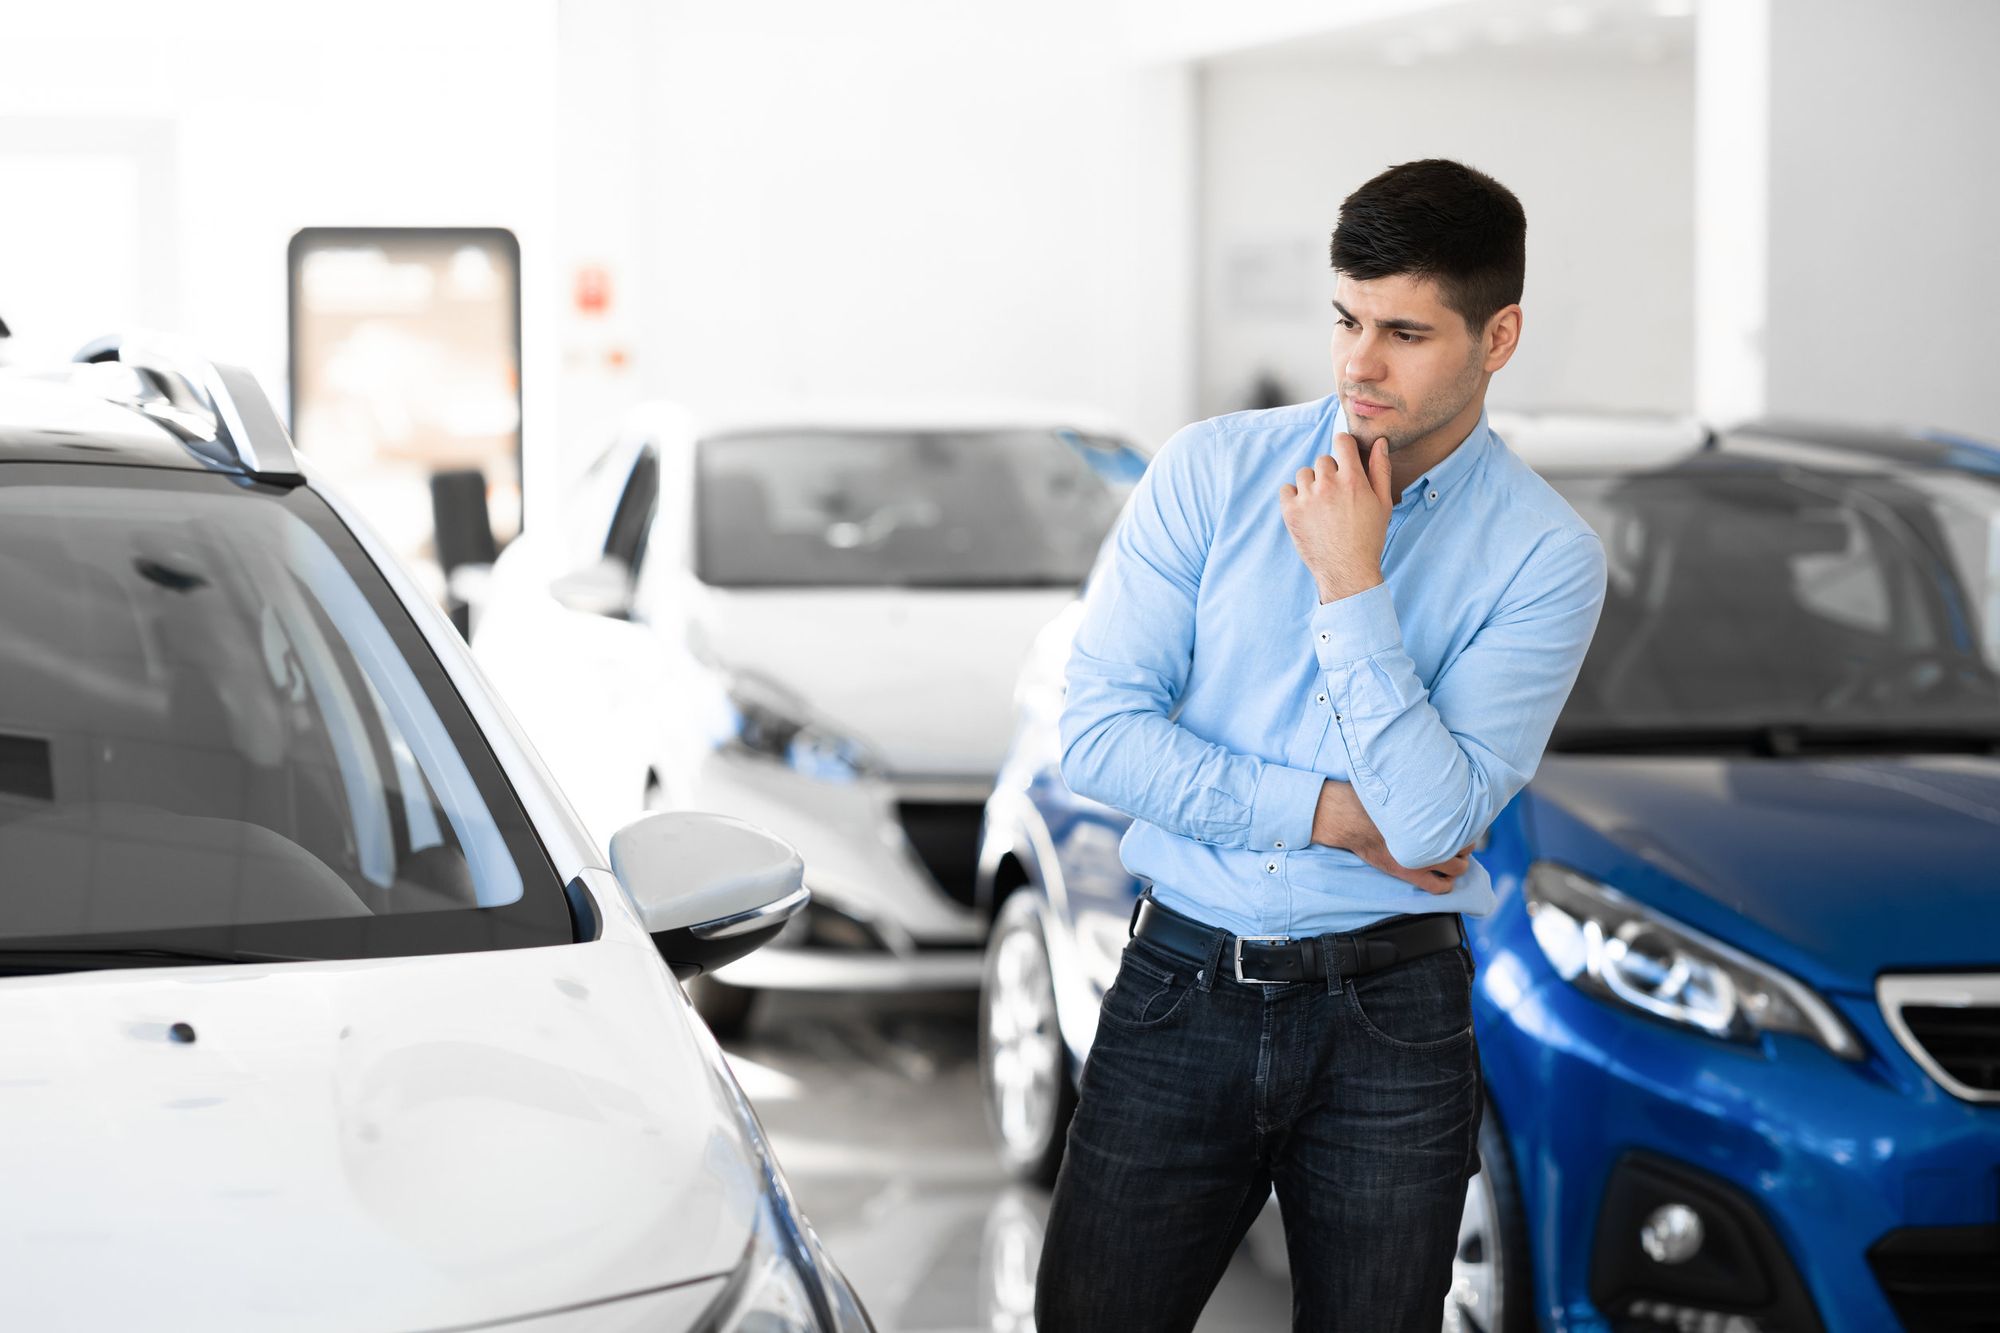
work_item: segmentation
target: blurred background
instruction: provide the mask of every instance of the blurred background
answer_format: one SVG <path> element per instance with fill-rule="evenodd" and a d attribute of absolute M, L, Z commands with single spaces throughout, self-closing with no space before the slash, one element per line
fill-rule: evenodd
<path fill-rule="evenodd" d="M 0 358 L 60 358 L 111 329 L 166 329 L 259 375 L 315 458 L 448 602 L 579 801 L 604 830 L 646 805 L 696 800 L 672 772 L 594 794 L 600 732 L 511 651 L 478 641 L 485 571 L 522 532 L 615 549 L 577 516 L 592 491 L 648 520 L 665 501 L 643 467 L 703 423 L 747 417 L 825 424 L 826 403 L 925 404 L 993 426 L 1025 419 L 1088 435 L 1092 461 L 1150 451 L 1189 419 L 1330 393 L 1327 240 L 1341 197 L 1387 165 L 1427 155 L 1462 158 L 1514 189 L 1530 218 L 1525 345 L 1491 391 L 1495 408 L 1711 424 L 1800 417 L 1954 440 L 2000 438 L 1990 307 L 2000 289 L 1993 148 L 2000 125 L 2000 6 L 1981 0 L 1349 0 L 519 0 L 15 6 L 0 62 Z M 746 1011 L 706 1002 L 810 1212 L 885 1330 L 1026 1329 L 1045 1193 L 988 1134 L 978 989 L 992 907 L 954 941 L 963 963 L 883 989 L 828 982 Z M 937 823 L 896 815 L 928 872 L 972 884 L 977 835 L 1032 631 L 1060 610 L 1081 569 L 1063 571 L 983 683 L 1004 734 L 914 799 Z M 1203 1328 L 1285 1328 L 1283 1242 L 1260 1224 Z M 590 584 L 556 598 L 603 621 L 581 656 L 597 661 L 642 615 L 631 588 Z M 813 704 L 779 703 L 786 747 L 814 734 Z M 734 672 L 717 687 L 737 728 L 754 712 Z M 2000 572 L 2000 539 L 1976 548 Z"/>

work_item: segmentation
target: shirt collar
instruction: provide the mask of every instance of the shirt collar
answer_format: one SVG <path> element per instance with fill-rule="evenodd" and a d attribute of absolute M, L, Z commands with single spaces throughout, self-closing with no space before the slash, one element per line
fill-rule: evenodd
<path fill-rule="evenodd" d="M 1491 437 L 1487 413 L 1483 407 L 1479 419 L 1464 441 L 1428 472 L 1413 480 L 1404 490 L 1397 507 L 1410 506 L 1421 500 L 1427 508 L 1434 508 L 1471 476 Z M 1344 409 L 1336 395 L 1332 434 L 1348 430 Z"/>

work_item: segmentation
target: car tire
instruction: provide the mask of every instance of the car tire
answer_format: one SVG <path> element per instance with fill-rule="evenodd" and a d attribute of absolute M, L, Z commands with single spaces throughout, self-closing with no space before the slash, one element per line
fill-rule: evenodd
<path fill-rule="evenodd" d="M 980 1073 L 987 1119 L 1004 1166 L 1019 1179 L 1042 1187 L 1054 1184 L 1077 1099 L 1067 1048 L 1060 1029 L 1040 897 L 1029 889 L 1012 893 L 1004 902 L 989 937 L 979 1003 Z"/>
<path fill-rule="evenodd" d="M 717 1038 L 739 1037 L 746 1029 L 759 992 L 753 988 L 730 985 L 707 976 L 695 976 L 686 983 L 687 993 L 697 1013 Z"/>
<path fill-rule="evenodd" d="M 1490 1102 L 1486 1105 L 1479 1132 L 1480 1172 L 1469 1182 L 1444 1318 L 1443 1333 L 1528 1333 L 1535 1328 L 1533 1287 L 1528 1236 L 1518 1184 L 1501 1122 Z"/>

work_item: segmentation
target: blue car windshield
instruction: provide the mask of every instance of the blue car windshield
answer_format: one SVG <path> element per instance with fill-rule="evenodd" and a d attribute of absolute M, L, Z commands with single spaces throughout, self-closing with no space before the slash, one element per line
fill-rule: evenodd
<path fill-rule="evenodd" d="M 1602 619 L 1558 732 L 1797 727 L 1841 731 L 2000 733 L 2000 482 L 1951 470 L 1840 471 L 1710 458 L 1661 471 L 1616 475 L 1552 475 L 1550 480 L 1605 540 L 1610 580 Z"/>
<path fill-rule="evenodd" d="M 963 431 L 797 430 L 729 435 L 702 441 L 697 460 L 697 576 L 717 587 L 1073 587 L 1081 582 L 1145 459 L 1118 441 L 1067 430 L 1020 429 Z"/>

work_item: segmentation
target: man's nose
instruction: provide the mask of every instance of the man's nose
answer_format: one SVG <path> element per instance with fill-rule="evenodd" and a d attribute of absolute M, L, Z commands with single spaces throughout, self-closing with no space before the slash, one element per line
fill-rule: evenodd
<path fill-rule="evenodd" d="M 1379 353 L 1379 345 L 1372 334 L 1364 334 L 1348 348 L 1343 367 L 1347 381 L 1361 383 L 1372 383 L 1383 379 L 1386 368 L 1383 359 Z"/>

